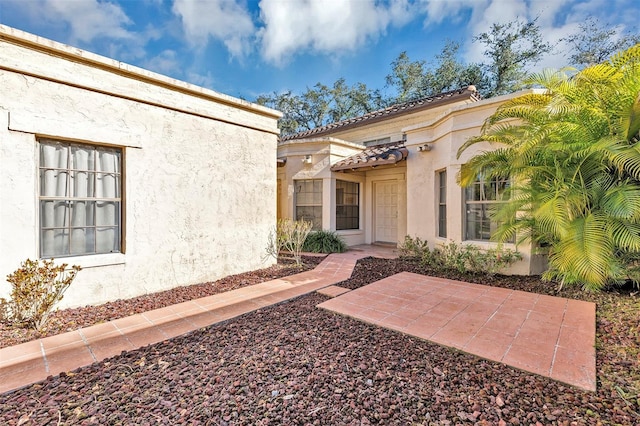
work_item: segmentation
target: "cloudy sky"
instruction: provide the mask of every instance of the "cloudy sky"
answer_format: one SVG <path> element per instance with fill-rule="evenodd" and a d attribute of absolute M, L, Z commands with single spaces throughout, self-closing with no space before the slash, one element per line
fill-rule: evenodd
<path fill-rule="evenodd" d="M 640 12 L 640 3 L 636 0 L 0 0 L 0 23 L 234 96 L 253 101 L 259 94 L 289 89 L 299 93 L 318 82 L 329 85 L 342 76 L 351 84 L 365 82 L 370 88 L 383 90 L 391 62 L 403 51 L 407 51 L 410 58 L 430 60 L 449 39 L 460 42 L 464 56 L 473 60 L 481 60 L 480 46 L 470 40 L 494 23 L 538 18 L 544 37 L 553 43 L 576 31 L 580 23 L 590 16 L 609 26 L 635 30 Z M 567 49 L 560 44 L 555 55 L 545 65 L 559 67 L 566 65 Z"/>

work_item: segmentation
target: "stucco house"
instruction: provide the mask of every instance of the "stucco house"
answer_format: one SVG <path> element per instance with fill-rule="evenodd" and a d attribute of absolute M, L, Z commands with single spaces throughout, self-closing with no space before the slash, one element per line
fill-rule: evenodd
<path fill-rule="evenodd" d="M 48 258 L 84 267 L 66 293 L 61 307 L 93 304 L 216 279 L 231 274 L 257 269 L 273 262 L 264 260 L 265 247 L 276 217 L 276 156 L 279 112 L 4 26 L 0 26 L 0 167 L 3 177 L 0 186 L 0 278 L 16 270 L 24 259 Z M 0 281 L 0 296 L 9 296 L 10 285 Z"/>
<path fill-rule="evenodd" d="M 473 86 L 464 88 L 393 106 L 361 116 L 281 138 L 278 147 L 278 217 L 312 221 L 314 228 L 336 231 L 349 245 L 381 243 L 396 245 L 408 235 L 425 239 L 433 246 L 452 241 L 488 248 L 496 244 L 488 240 L 496 224 L 491 221 L 489 211 L 508 180 L 480 182 L 465 190 L 457 184 L 456 177 L 461 165 L 478 152 L 495 149 L 488 144 L 476 144 L 457 159 L 457 150 L 469 137 L 478 135 L 485 120 L 506 100 L 521 93 L 482 100 Z M 532 253 L 532 247 L 520 245 L 516 248 L 524 255 L 523 260 L 512 266 L 508 272 L 518 274 L 540 273 L 546 265 L 544 257 Z M 514 244 L 505 244 L 505 248 L 515 248 Z"/>

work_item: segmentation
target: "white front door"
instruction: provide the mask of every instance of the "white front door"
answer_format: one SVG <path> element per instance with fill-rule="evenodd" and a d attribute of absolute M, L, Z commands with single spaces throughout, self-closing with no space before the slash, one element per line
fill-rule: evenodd
<path fill-rule="evenodd" d="M 374 220 L 375 233 L 374 238 L 374 242 L 382 242 L 397 243 L 397 227 L 398 205 L 398 184 L 393 180 L 388 182 L 379 182 L 375 183 Z"/>

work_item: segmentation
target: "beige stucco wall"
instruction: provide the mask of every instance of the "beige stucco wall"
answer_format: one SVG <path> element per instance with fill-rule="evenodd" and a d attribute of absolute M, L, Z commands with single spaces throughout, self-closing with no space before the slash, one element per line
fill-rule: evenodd
<path fill-rule="evenodd" d="M 477 102 L 461 101 L 403 116 L 333 132 L 330 137 L 289 141 L 279 146 L 278 157 L 287 157 L 287 165 L 278 170 L 278 177 L 283 182 L 280 200 L 284 217 L 294 217 L 293 180 L 320 178 L 324 181 L 323 224 L 324 229 L 335 229 L 335 179 L 341 179 L 361 182 L 361 212 L 360 229 L 355 231 L 340 231 L 349 245 L 376 242 L 375 204 L 375 188 L 378 183 L 393 182 L 398 184 L 397 227 L 398 242 L 402 241 L 405 235 L 417 236 L 428 241 L 432 247 L 453 241 L 476 245 L 482 248 L 496 247 L 496 243 L 480 241 L 464 241 L 464 192 L 457 182 L 457 175 L 461 165 L 480 152 L 496 148 L 488 144 L 478 144 L 465 151 L 461 157 L 457 159 L 457 152 L 460 146 L 470 138 L 479 134 L 486 119 L 505 101 L 522 93 L 493 98 Z M 389 137 L 391 142 L 401 141 L 406 134 L 406 145 L 409 151 L 408 159 L 393 166 L 382 166 L 378 168 L 364 168 L 357 172 L 330 172 L 330 166 L 340 160 L 361 151 L 365 141 Z M 504 272 L 518 274 L 541 273 L 547 265 L 543 257 L 531 254 L 531 244 L 504 244 L 505 248 L 518 249 L 525 258 Z M 447 238 L 437 237 L 438 206 L 436 173 L 441 170 L 447 170 Z M 312 164 L 304 164 L 301 159 L 306 155 L 312 155 Z M 430 151 L 419 151 L 419 147 L 428 143 L 431 147 Z"/>
<path fill-rule="evenodd" d="M 331 172 L 330 167 L 337 162 L 362 150 L 362 146 L 334 138 L 316 138 L 299 141 L 284 142 L 278 148 L 278 157 L 287 159 L 286 164 L 278 169 L 278 178 L 281 182 L 280 195 L 280 211 L 285 218 L 295 218 L 295 210 L 294 181 L 306 179 L 322 179 L 323 183 L 322 218 L 322 228 L 328 230 L 335 230 L 335 178 L 354 182 L 365 183 L 364 174 L 339 174 Z M 348 245 L 364 244 L 365 240 L 365 228 L 361 220 L 361 226 L 359 230 L 352 230 L 338 231 Z M 360 196 L 360 206 L 361 218 L 364 213 L 363 203 L 367 200 L 364 191 Z M 311 156 L 310 163 L 302 161 L 307 156 Z"/>
<path fill-rule="evenodd" d="M 124 153 L 124 253 L 57 259 L 84 267 L 67 292 L 61 306 L 76 306 L 129 297 L 179 286 L 215 280 L 227 275 L 259 268 L 275 262 L 264 257 L 269 233 L 276 222 L 276 156 L 278 112 L 40 38 L 0 26 L 0 168 L 3 174 L 0 193 L 0 277 L 10 274 L 25 258 L 38 258 L 38 136 L 121 147 Z M 10 286 L 0 282 L 0 296 L 8 296 Z"/>
<path fill-rule="evenodd" d="M 459 159 L 456 151 L 471 137 L 479 135 L 484 122 L 504 101 L 522 93 L 510 95 L 492 98 L 468 105 L 454 107 L 450 111 L 434 120 L 427 120 L 422 123 L 404 129 L 407 135 L 406 145 L 410 152 L 407 162 L 407 234 L 425 239 L 433 246 L 453 241 L 476 245 L 482 248 L 496 247 L 496 243 L 464 240 L 464 192 L 457 182 L 457 176 L 460 166 L 479 153 L 496 148 L 487 143 L 477 144 L 464 151 Z M 511 267 L 507 272 L 517 274 L 540 273 L 546 264 L 535 255 L 532 257 L 530 244 L 522 244 L 517 247 L 513 244 L 503 244 L 505 248 L 517 249 L 523 254 L 524 259 Z M 438 211 L 438 192 L 437 171 L 447 170 L 447 238 L 437 237 Z M 428 143 L 431 147 L 431 151 L 418 151 L 419 147 Z"/>

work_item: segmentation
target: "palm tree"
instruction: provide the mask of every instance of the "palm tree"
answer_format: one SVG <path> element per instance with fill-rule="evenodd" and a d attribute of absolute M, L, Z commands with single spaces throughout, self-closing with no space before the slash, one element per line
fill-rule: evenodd
<path fill-rule="evenodd" d="M 509 101 L 501 106 L 486 122 L 480 136 L 469 140 L 459 149 L 458 156 L 470 146 L 483 141 L 500 144 L 497 150 L 479 154 L 462 167 L 459 177 L 460 185 L 469 186 L 480 172 L 489 177 L 509 175 L 514 183 L 509 190 L 509 198 L 497 211 L 496 218 L 501 224 L 493 239 L 504 242 L 517 235 L 519 241 L 532 240 L 540 246 L 549 248 L 549 268 L 542 277 L 564 284 L 579 284 L 588 290 L 599 290 L 607 284 L 629 280 L 640 283 L 640 267 L 636 267 L 640 252 L 640 43 L 614 56 L 608 61 L 572 74 L 567 70 L 547 71 L 531 76 L 526 83 L 542 88 Z"/>

